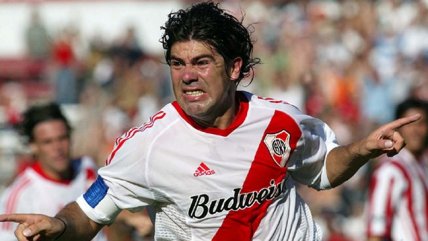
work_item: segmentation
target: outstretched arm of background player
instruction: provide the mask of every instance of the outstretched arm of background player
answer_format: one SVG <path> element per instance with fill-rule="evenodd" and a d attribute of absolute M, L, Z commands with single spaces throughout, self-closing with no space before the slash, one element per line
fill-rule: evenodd
<path fill-rule="evenodd" d="M 369 134 L 366 138 L 348 145 L 337 147 L 330 151 L 327 157 L 326 165 L 328 178 L 332 187 L 338 186 L 354 175 L 358 169 L 371 159 L 379 156 L 385 154 L 392 156 L 398 153 L 405 145 L 404 139 L 396 130 L 403 126 L 413 123 L 422 117 L 418 114 L 402 118 L 401 118 L 381 126 L 377 129 Z"/>
<path fill-rule="evenodd" d="M 64 241 L 71 241 L 80 240 L 78 241 L 91 240 L 96 235 L 103 226 L 93 221 L 86 216 L 80 208 L 77 203 L 73 202 L 64 207 L 55 217 L 50 217 L 45 215 L 35 214 L 10 214 L 0 215 L 0 222 L 15 222 L 19 224 L 15 232 L 15 235 L 19 241 L 49 241 L 53 240 Z"/>

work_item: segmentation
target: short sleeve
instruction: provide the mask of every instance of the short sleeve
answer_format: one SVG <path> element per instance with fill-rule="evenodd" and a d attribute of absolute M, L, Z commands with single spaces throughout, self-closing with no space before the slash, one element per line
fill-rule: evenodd
<path fill-rule="evenodd" d="M 77 201 L 79 205 L 82 209 L 90 218 L 99 223 L 111 223 L 120 210 L 125 209 L 133 211 L 137 211 L 150 204 L 154 201 L 154 196 L 147 184 L 146 175 L 146 157 L 144 145 L 144 136 L 136 130 L 133 134 L 126 133 L 124 136 L 118 139 L 115 146 L 108 159 L 107 165 L 99 169 L 97 179 L 88 190 L 85 194 L 80 197 Z"/>
<path fill-rule="evenodd" d="M 325 165 L 327 154 L 334 148 L 338 146 L 335 134 L 327 124 L 320 120 L 306 115 L 301 115 L 298 119 L 299 123 L 298 123 L 302 131 L 302 135 L 299 141 L 296 149 L 290 159 L 288 166 L 288 170 L 291 176 L 298 182 L 314 188 L 318 190 L 330 188 L 330 184 L 327 177 Z"/>

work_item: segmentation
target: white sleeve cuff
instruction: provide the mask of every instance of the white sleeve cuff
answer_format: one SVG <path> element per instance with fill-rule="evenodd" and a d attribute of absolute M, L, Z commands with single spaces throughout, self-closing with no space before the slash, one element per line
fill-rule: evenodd
<path fill-rule="evenodd" d="M 83 196 L 82 194 L 76 201 L 77 203 L 86 215 L 92 220 L 100 224 L 107 224 L 105 225 L 112 223 L 121 210 L 113 201 L 107 194 L 98 204 L 95 208 L 92 208 L 86 201 Z"/>
<path fill-rule="evenodd" d="M 321 190 L 322 189 L 329 189 L 331 188 L 331 184 L 328 179 L 326 164 L 327 163 L 325 163 L 322 169 L 320 185 Z"/>
<path fill-rule="evenodd" d="M 337 143 L 332 142 L 327 144 L 327 151 L 324 160 L 324 164 L 322 168 L 321 176 L 320 187 L 322 189 L 332 189 L 331 184 L 328 178 L 327 171 L 327 157 L 331 150 L 339 146 Z"/>

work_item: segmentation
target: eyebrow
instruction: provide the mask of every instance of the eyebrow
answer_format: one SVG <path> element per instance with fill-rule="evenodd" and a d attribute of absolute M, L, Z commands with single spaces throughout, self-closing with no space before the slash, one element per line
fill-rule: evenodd
<path fill-rule="evenodd" d="M 208 58 L 214 60 L 215 60 L 214 56 L 211 54 L 201 54 L 203 55 L 195 56 L 195 57 L 191 59 L 192 64 L 193 63 L 203 58 Z M 171 55 L 170 58 L 170 60 L 174 60 L 183 61 L 183 62 L 185 61 L 181 58 L 174 55 Z"/>

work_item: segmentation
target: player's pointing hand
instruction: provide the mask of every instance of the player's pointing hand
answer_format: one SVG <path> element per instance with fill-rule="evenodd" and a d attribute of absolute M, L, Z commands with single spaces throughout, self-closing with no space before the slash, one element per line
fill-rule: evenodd
<path fill-rule="evenodd" d="M 32 214 L 5 214 L 0 216 L 0 222 L 14 222 L 19 224 L 15 232 L 15 236 L 17 237 L 18 241 L 50 241 L 54 240 L 62 234 L 65 229 L 65 225 L 62 221 L 57 218 L 49 217 L 44 215 Z"/>
<path fill-rule="evenodd" d="M 410 116 L 401 118 L 381 126 L 377 129 L 369 134 L 366 138 L 348 145 L 335 148 L 330 152 L 327 158 L 327 175 L 332 187 L 338 186 L 339 185 L 351 177 L 364 164 L 371 159 L 378 157 L 383 154 L 387 154 L 388 156 L 392 156 L 398 153 L 405 145 L 404 139 L 397 130 L 406 125 L 413 123 L 421 118 L 420 114 Z"/>
<path fill-rule="evenodd" d="M 397 130 L 402 127 L 409 124 L 413 123 L 421 118 L 421 114 L 417 114 L 410 116 L 401 118 L 386 124 L 380 127 L 374 131 L 366 138 L 361 150 L 360 151 L 361 154 L 366 155 L 372 158 L 377 157 L 385 153 L 389 156 L 393 156 L 399 152 L 405 145 L 404 139 Z"/>

